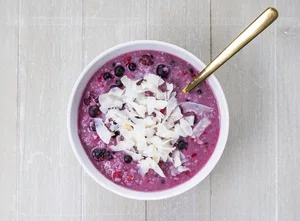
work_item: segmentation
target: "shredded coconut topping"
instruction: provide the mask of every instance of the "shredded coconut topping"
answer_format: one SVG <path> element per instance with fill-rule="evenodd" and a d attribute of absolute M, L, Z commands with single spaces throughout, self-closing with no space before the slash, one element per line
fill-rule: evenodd
<path fill-rule="evenodd" d="M 109 144 L 112 136 L 114 136 L 116 131 L 120 132 L 116 139 L 118 144 L 109 146 L 114 151 L 122 151 L 131 156 L 133 160 L 138 161 L 139 172 L 144 176 L 151 168 L 162 177 L 166 177 L 159 165 L 159 161 L 168 162 L 172 162 L 171 174 L 175 175 L 190 169 L 182 165 L 187 161 L 184 154 L 176 148 L 175 144 L 180 137 L 188 137 L 186 136 L 198 137 L 202 134 L 207 126 L 211 123 L 206 114 L 210 112 L 211 108 L 203 105 L 191 102 L 178 103 L 176 97 L 176 92 L 173 91 L 173 84 L 164 82 L 165 81 L 155 74 L 146 74 L 142 80 L 132 80 L 125 76 L 120 79 L 125 89 L 121 89 L 117 87 L 113 88 L 107 93 L 99 96 L 100 109 L 103 114 L 105 114 L 104 121 L 99 118 L 94 119 L 97 133 L 100 138 L 104 143 Z M 182 116 L 188 112 L 192 112 L 203 118 L 194 126 L 195 116 Z M 162 91 L 159 87 L 164 84 L 167 91 Z M 152 92 L 150 97 L 146 95 L 148 91 Z"/>

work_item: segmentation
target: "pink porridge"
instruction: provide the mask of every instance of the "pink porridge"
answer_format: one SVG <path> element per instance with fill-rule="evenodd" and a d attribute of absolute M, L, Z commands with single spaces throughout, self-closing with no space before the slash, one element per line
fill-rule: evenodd
<path fill-rule="evenodd" d="M 207 82 L 203 83 L 191 93 L 187 95 L 181 91 L 192 78 L 199 72 L 186 61 L 170 54 L 158 51 L 134 51 L 115 58 L 103 65 L 93 76 L 86 87 L 79 106 L 78 133 L 84 149 L 92 162 L 102 175 L 116 184 L 138 191 L 157 191 L 174 187 L 188 180 L 201 170 L 213 153 L 218 139 L 220 127 L 218 105 L 213 92 Z"/>

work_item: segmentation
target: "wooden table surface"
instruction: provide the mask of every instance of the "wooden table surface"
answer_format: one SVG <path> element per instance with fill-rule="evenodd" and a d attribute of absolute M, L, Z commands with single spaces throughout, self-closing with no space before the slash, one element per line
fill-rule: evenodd
<path fill-rule="evenodd" d="M 26 0 L 0 0 L 0 99 L 1 103 L 0 128 L 1 151 L 0 158 L 0 221 L 9 221 L 181 221 L 300 221 L 300 142 L 296 140 L 300 135 L 300 1 L 296 0 Z M 238 54 L 216 73 L 228 100 L 230 115 L 230 133 L 226 149 L 220 161 L 211 174 L 195 188 L 177 197 L 160 201 L 138 201 L 125 199 L 106 190 L 93 181 L 80 166 L 71 149 L 66 130 L 66 109 L 71 89 L 84 66 L 102 51 L 122 42 L 140 39 L 151 39 L 169 42 L 185 48 L 207 63 L 223 49 L 226 45 L 268 6 L 275 6 L 280 12 L 279 20 Z"/>

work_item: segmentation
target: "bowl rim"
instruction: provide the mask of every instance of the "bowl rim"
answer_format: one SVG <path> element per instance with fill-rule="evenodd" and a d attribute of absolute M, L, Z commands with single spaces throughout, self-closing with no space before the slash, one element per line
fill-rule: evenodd
<path fill-rule="evenodd" d="M 84 151 L 85 157 L 79 152 L 78 148 L 84 149 L 81 143 L 76 140 L 75 135 L 79 139 L 78 133 L 74 133 L 74 126 L 72 116 L 76 93 L 84 77 L 97 62 L 108 55 L 123 48 L 139 45 L 145 45 L 145 50 L 151 50 L 146 47 L 148 45 L 163 46 L 179 52 L 182 54 L 175 54 L 180 58 L 184 59 L 182 55 L 183 54 L 196 62 L 198 66 L 205 67 L 205 64 L 197 57 L 188 51 L 176 45 L 160 41 L 148 40 L 139 40 L 137 41 L 132 41 L 119 44 L 104 51 L 94 58 L 83 70 L 77 79 L 74 85 L 69 99 L 67 113 L 67 125 L 68 135 L 72 149 L 77 159 L 86 172 L 98 183 L 103 187 L 121 196 L 133 199 L 142 200 L 157 200 L 169 198 L 185 192 L 194 187 L 208 176 L 218 162 L 225 148 L 228 136 L 229 128 L 229 114 L 227 102 L 223 91 L 218 81 L 214 75 L 211 75 L 207 80 L 215 95 L 218 102 L 218 105 L 220 117 L 220 130 L 218 140 L 214 151 L 204 166 L 192 177 L 183 183 L 169 189 L 157 191 L 145 192 L 130 189 L 116 184 L 104 176 L 97 170 L 89 159 L 86 153 Z M 78 118 L 76 118 L 76 126 L 77 122 Z M 168 53 L 168 51 L 162 50 Z M 113 56 L 117 57 L 118 55 Z"/>

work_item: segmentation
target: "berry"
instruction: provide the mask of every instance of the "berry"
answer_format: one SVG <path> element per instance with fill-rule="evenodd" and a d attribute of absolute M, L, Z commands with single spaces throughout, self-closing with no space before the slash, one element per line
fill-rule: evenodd
<path fill-rule="evenodd" d="M 166 108 L 162 109 L 161 108 L 160 112 L 165 115 L 166 113 Z"/>
<path fill-rule="evenodd" d="M 99 149 L 97 148 L 93 150 L 92 153 L 93 158 L 97 160 L 104 160 L 104 155 L 106 151 L 105 149 Z"/>
<path fill-rule="evenodd" d="M 166 78 L 167 77 L 169 73 L 169 69 L 163 64 L 159 64 L 161 65 L 158 65 L 156 71 L 157 75 L 158 75 L 163 78 Z"/>
<path fill-rule="evenodd" d="M 194 153 L 190 156 L 193 158 L 197 156 L 197 153 Z"/>
<path fill-rule="evenodd" d="M 202 90 L 200 89 L 198 89 L 197 92 L 198 94 L 202 94 Z"/>
<path fill-rule="evenodd" d="M 135 71 L 137 66 L 136 65 L 135 63 L 130 63 L 128 66 L 129 70 L 131 71 Z"/>
<path fill-rule="evenodd" d="M 128 56 L 124 58 L 124 64 L 127 65 L 129 64 L 131 60 L 131 56 Z"/>
<path fill-rule="evenodd" d="M 93 106 L 89 107 L 88 112 L 90 116 L 90 117 L 95 118 L 98 114 L 100 112 L 99 107 L 95 105 L 96 106 Z"/>
<path fill-rule="evenodd" d="M 133 159 L 132 158 L 130 155 L 125 155 L 124 158 L 124 162 L 127 163 L 131 163 Z"/>
<path fill-rule="evenodd" d="M 92 119 L 89 123 L 89 127 L 90 131 L 96 131 L 96 127 L 94 122 Z"/>
<path fill-rule="evenodd" d="M 122 177 L 122 173 L 119 171 L 117 171 L 113 173 L 113 180 L 116 182 L 120 182 Z"/>
<path fill-rule="evenodd" d="M 161 179 L 160 183 L 161 181 L 161 184 L 165 184 L 166 180 L 165 182 L 165 179 Z"/>
<path fill-rule="evenodd" d="M 112 78 L 112 77 L 111 73 L 107 72 L 105 72 L 103 76 L 103 78 L 105 81 Z"/>
<path fill-rule="evenodd" d="M 122 87 L 123 85 L 123 84 L 120 79 L 117 79 L 116 82 L 117 87 Z"/>
<path fill-rule="evenodd" d="M 115 67 L 114 71 L 116 76 L 118 77 L 122 77 L 123 76 L 125 72 L 125 68 L 123 66 L 119 65 Z"/>
<path fill-rule="evenodd" d="M 193 68 L 189 68 L 189 71 L 192 75 L 194 72 Z"/>
<path fill-rule="evenodd" d="M 127 180 L 129 181 L 133 181 L 134 177 L 131 175 L 127 175 Z"/>
<path fill-rule="evenodd" d="M 139 60 L 140 63 L 146 66 L 150 66 L 154 64 L 154 57 L 152 56 L 147 55 L 143 55 Z"/>
<path fill-rule="evenodd" d="M 99 104 L 99 97 L 95 98 L 96 105 L 97 104 Z"/>
<path fill-rule="evenodd" d="M 186 144 L 188 143 L 183 140 L 182 140 L 178 141 L 178 142 L 177 146 L 179 150 L 181 150 L 186 149 L 188 144 Z"/>
<path fill-rule="evenodd" d="M 119 131 L 115 131 L 113 136 L 111 137 L 116 138 L 119 134 L 120 136 L 120 132 Z"/>

